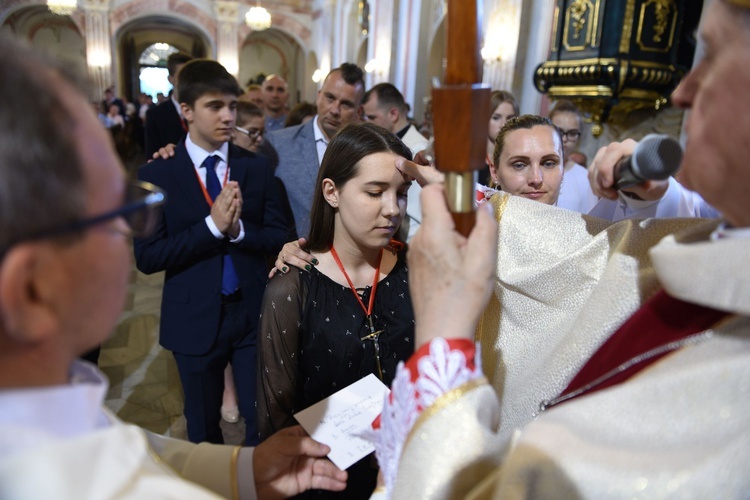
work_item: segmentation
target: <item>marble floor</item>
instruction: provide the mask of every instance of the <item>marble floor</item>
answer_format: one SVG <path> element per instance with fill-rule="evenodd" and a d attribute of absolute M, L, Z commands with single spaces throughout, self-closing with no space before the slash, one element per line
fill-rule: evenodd
<path fill-rule="evenodd" d="M 176 365 L 171 352 L 164 350 L 158 343 L 159 321 L 163 273 L 144 275 L 134 268 L 124 310 L 111 337 L 102 347 L 98 365 L 110 380 L 110 387 L 105 404 L 124 421 L 133 423 L 154 432 L 186 440 L 186 422 L 182 413 L 183 405 L 183 394 Z M 230 444 L 241 444 L 244 437 L 244 421 L 233 424 L 222 421 L 225 443 Z"/>

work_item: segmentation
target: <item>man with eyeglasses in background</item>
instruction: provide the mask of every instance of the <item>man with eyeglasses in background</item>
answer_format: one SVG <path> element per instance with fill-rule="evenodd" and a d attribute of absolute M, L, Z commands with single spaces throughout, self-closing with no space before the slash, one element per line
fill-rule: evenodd
<path fill-rule="evenodd" d="M 0 498 L 163 498 L 276 497 L 292 495 L 311 487 L 342 490 L 346 476 L 323 457 L 329 448 L 311 440 L 298 428 L 275 436 L 256 449 L 192 443 L 159 436 L 123 422 L 103 406 L 108 381 L 96 367 L 76 357 L 107 338 L 122 311 L 131 270 L 130 236 L 146 236 L 157 224 L 166 195 L 150 183 L 126 184 L 123 168 L 114 151 L 111 138 L 92 113 L 76 78 L 67 74 L 64 66 L 51 64 L 15 40 L 0 36 L 0 63 L 7 73 L 0 81 L 0 125 L 6 132 L 0 139 L 0 409 Z"/>

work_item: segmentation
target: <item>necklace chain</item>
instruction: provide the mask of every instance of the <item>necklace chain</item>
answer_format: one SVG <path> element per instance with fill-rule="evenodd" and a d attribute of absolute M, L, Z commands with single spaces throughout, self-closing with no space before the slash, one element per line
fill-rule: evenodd
<path fill-rule="evenodd" d="M 673 351 L 686 346 L 698 344 L 707 340 L 712 336 L 711 331 L 706 331 L 650 349 L 650 350 L 633 357 L 585 385 L 575 390 L 552 399 L 542 401 L 539 406 L 539 410 L 532 416 L 536 417 L 547 409 L 583 394 L 589 391 L 620 373 L 642 362 L 659 355 Z"/>

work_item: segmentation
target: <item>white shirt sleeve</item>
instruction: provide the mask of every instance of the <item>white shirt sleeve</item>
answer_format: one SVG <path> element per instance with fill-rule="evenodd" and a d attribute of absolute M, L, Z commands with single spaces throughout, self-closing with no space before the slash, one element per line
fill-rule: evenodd
<path fill-rule="evenodd" d="M 218 228 L 214 222 L 210 215 L 205 218 L 205 220 L 208 227 L 212 234 L 218 239 L 223 239 L 224 235 Z M 230 242 L 235 243 L 239 242 L 243 240 L 245 235 L 243 222 L 239 219 L 240 230 L 238 235 L 235 239 L 230 239 Z"/>
<path fill-rule="evenodd" d="M 674 179 L 670 177 L 668 189 L 660 200 L 639 200 L 628 197 L 620 193 L 618 200 L 601 199 L 588 214 L 615 222 L 629 218 L 660 218 L 683 217 L 697 217 L 718 218 L 722 215 L 702 199 L 700 195 L 687 189 Z"/>

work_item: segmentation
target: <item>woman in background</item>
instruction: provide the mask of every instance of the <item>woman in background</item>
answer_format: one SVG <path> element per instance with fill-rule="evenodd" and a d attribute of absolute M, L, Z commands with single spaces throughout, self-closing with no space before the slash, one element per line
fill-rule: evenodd
<path fill-rule="evenodd" d="M 492 92 L 490 102 L 491 114 L 488 127 L 487 149 L 486 162 L 486 168 L 478 173 L 478 182 L 482 185 L 487 186 L 491 186 L 490 166 L 494 158 L 495 140 L 500 130 L 508 120 L 519 115 L 519 108 L 513 95 L 509 92 L 502 90 L 497 90 Z"/>
<path fill-rule="evenodd" d="M 289 127 L 306 123 L 308 121 L 314 117 L 317 113 L 317 107 L 313 104 L 303 101 L 293 107 L 290 111 L 285 122 L 284 127 Z"/>
<path fill-rule="evenodd" d="M 490 165 L 490 173 L 493 184 L 499 189 L 507 193 L 520 196 L 551 205 L 557 204 L 562 185 L 564 172 L 563 163 L 564 154 L 560 130 L 547 118 L 535 115 L 523 115 L 507 121 L 496 136 L 493 160 Z"/>
<path fill-rule="evenodd" d="M 239 101 L 237 104 L 235 129 L 233 142 L 237 145 L 252 152 L 257 152 L 265 134 L 265 125 L 263 112 L 256 104 L 249 102 Z"/>
<path fill-rule="evenodd" d="M 263 140 L 264 130 L 264 116 L 262 110 L 253 102 L 237 101 L 235 129 L 233 140 L 234 144 L 253 152 L 257 152 Z M 221 415 L 224 420 L 230 423 L 235 423 L 239 421 L 239 411 L 235 384 L 231 365 L 227 364 L 224 375 L 224 389 L 221 410 Z"/>

